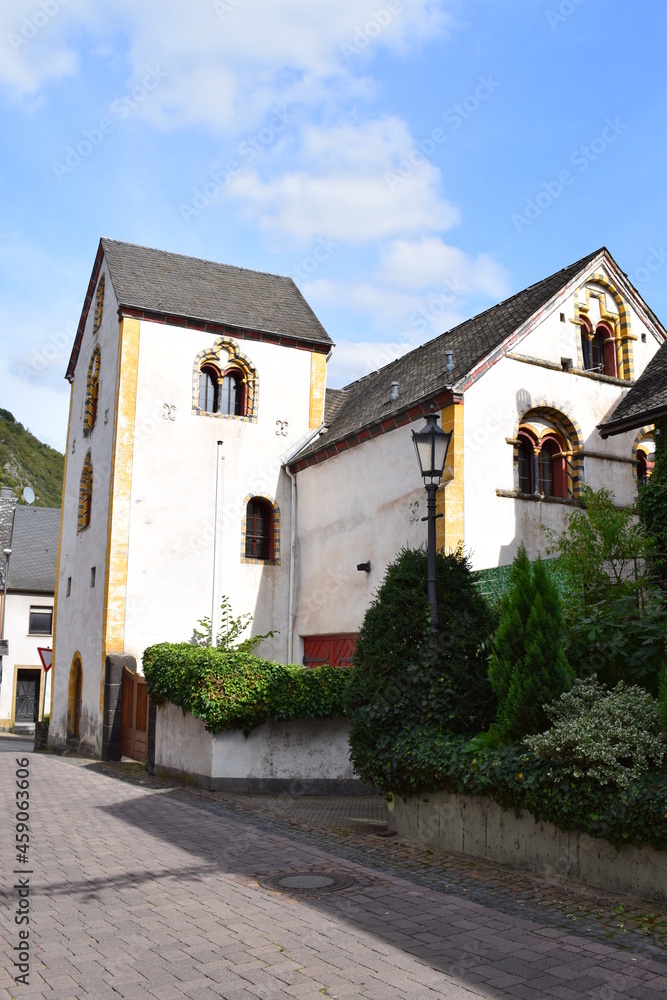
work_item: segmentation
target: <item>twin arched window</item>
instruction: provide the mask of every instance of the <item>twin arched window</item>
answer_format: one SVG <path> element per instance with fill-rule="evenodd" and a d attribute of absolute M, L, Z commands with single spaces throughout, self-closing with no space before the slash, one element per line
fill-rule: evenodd
<path fill-rule="evenodd" d="M 562 441 L 556 433 L 548 433 L 539 438 L 532 430 L 521 428 L 518 435 L 518 461 L 519 493 L 526 495 L 540 495 L 546 498 L 564 498 L 568 496 L 566 458 Z"/>
<path fill-rule="evenodd" d="M 245 383 L 241 372 L 235 368 L 228 369 L 223 372 L 213 364 L 207 363 L 201 366 L 200 374 L 199 395 L 199 407 L 200 411 L 225 415 L 240 416 L 245 416 L 246 400 Z"/>
<path fill-rule="evenodd" d="M 581 325 L 581 341 L 584 370 L 596 371 L 602 374 L 614 377 L 618 376 L 616 343 L 613 332 L 606 323 L 599 323 L 594 330 L 588 321 L 584 320 Z"/>

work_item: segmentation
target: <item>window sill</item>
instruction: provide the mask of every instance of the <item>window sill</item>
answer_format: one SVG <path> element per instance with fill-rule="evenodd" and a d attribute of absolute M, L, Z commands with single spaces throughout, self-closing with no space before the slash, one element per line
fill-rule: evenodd
<path fill-rule="evenodd" d="M 268 559 L 263 559 L 245 556 L 241 556 L 241 564 L 252 564 L 270 566 L 275 566 L 280 565 L 280 558 Z"/>
<path fill-rule="evenodd" d="M 546 497 L 540 494 L 526 494 L 522 493 L 517 490 L 510 490 L 496 489 L 496 496 L 530 502 L 536 502 L 550 504 L 558 504 L 573 507 L 583 508 L 584 505 L 582 501 L 568 497 Z"/>

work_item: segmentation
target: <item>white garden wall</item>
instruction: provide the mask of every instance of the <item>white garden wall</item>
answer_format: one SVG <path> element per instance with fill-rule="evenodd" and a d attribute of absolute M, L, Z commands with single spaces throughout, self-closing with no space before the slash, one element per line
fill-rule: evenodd
<path fill-rule="evenodd" d="M 205 787 L 215 790 L 242 791 L 282 791 L 294 794 L 351 794 L 372 791 L 355 778 L 349 756 L 349 722 L 341 719 L 323 719 L 278 721 L 270 719 L 245 737 L 240 730 L 225 731 L 214 735 L 206 731 L 204 722 L 168 703 L 156 709 L 155 769 L 190 776 Z"/>
<path fill-rule="evenodd" d="M 549 822 L 536 821 L 528 812 L 522 812 L 518 817 L 489 798 L 438 792 L 422 796 L 412 796 L 405 800 L 397 797 L 394 808 L 389 814 L 389 826 L 402 836 L 439 849 L 529 870 L 547 876 L 564 878 L 598 888 L 660 903 L 667 903 L 667 853 L 648 847 L 623 846 L 618 850 L 607 841 L 593 838 L 584 833 L 560 830 Z"/>

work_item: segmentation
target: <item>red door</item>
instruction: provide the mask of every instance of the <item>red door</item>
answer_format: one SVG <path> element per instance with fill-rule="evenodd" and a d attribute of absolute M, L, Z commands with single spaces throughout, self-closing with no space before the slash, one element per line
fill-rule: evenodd
<path fill-rule="evenodd" d="M 304 653 L 303 662 L 305 666 L 312 667 L 323 665 L 348 667 L 352 665 L 352 659 L 356 643 L 357 634 L 333 634 L 329 635 L 308 636 L 304 637 Z"/>

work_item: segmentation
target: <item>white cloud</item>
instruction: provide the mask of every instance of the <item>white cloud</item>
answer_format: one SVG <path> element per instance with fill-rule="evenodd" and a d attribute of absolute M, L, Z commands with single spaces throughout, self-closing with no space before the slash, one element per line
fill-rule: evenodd
<path fill-rule="evenodd" d="M 77 73 L 85 46 L 90 50 L 118 39 L 117 49 L 126 53 L 128 83 L 135 80 L 156 62 L 170 75 L 167 84 L 140 112 L 162 126 L 196 124 L 234 131 L 240 120 L 251 126 L 275 105 L 297 102 L 312 106 L 326 104 L 328 91 L 342 87 L 352 93 L 368 68 L 370 54 L 383 47 L 401 51 L 447 28 L 451 19 L 444 9 L 449 0 L 322 0 L 211 0 L 141 0 L 17 0 L 0 8 L 0 81 L 12 94 L 33 94 L 51 80 Z"/>
<path fill-rule="evenodd" d="M 403 289 L 446 288 L 459 295 L 482 294 L 500 299 L 507 293 L 509 285 L 509 273 L 489 255 L 485 253 L 474 256 L 467 254 L 458 248 L 446 244 L 436 237 L 430 237 L 415 241 L 396 239 L 382 249 L 380 264 L 376 273 L 378 280 L 390 286 Z"/>
<path fill-rule="evenodd" d="M 440 172 L 427 160 L 416 168 L 408 181 L 393 189 L 384 176 L 412 149 L 412 138 L 405 123 L 395 117 L 361 124 L 347 123 L 330 127 L 309 126 L 305 129 L 299 157 L 300 168 L 264 182 L 256 171 L 248 171 L 238 175 L 229 186 L 229 194 L 245 203 L 264 231 L 306 244 L 318 235 L 359 245 L 400 235 L 410 235 L 449 228 L 460 220 L 459 209 L 439 194 Z"/>
<path fill-rule="evenodd" d="M 411 350 L 414 345 L 397 341 L 357 342 L 348 340 L 338 339 L 331 359 L 327 367 L 327 385 L 332 388 L 340 388 L 382 367 Z"/>

